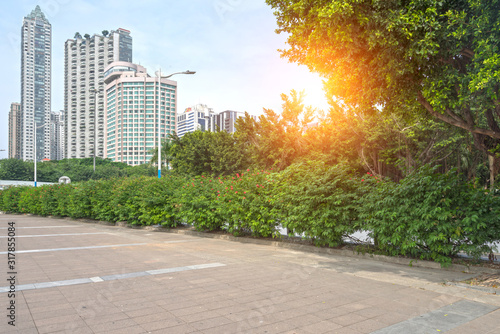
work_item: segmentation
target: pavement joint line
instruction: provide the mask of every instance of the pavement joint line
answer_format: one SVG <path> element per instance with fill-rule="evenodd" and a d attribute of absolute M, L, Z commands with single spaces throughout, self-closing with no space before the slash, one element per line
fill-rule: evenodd
<path fill-rule="evenodd" d="M 72 236 L 87 235 L 106 234 L 110 234 L 106 232 L 96 232 L 94 233 L 79 233 L 61 234 L 56 234 L 38 235 L 17 235 L 16 238 L 20 238 L 25 237 L 23 238 L 32 237 L 44 237 L 63 236 Z M 0 236 L 0 238 L 8 238 L 8 236 Z"/>
<path fill-rule="evenodd" d="M 110 275 L 98 277 L 84 278 L 57 281 L 26 284 L 16 286 L 16 291 L 37 290 L 47 288 L 94 283 L 138 277 L 146 276 L 159 275 L 166 273 L 179 272 L 193 270 L 198 270 L 210 268 L 222 267 L 227 265 L 220 263 L 209 263 L 207 264 L 193 265 L 181 267 L 168 268 L 153 270 L 120 274 Z M 0 293 L 5 293 L 10 291 L 10 286 L 0 287 Z"/>
<path fill-rule="evenodd" d="M 397 334 L 404 333 L 421 334 L 442 332 L 446 332 L 494 311 L 499 308 L 492 305 L 464 300 L 457 302 L 416 317 L 410 319 L 390 326 L 373 332 L 370 334 Z"/>
<path fill-rule="evenodd" d="M 69 228 L 84 227 L 82 226 L 76 225 L 78 226 L 69 225 L 71 226 L 42 226 L 24 227 L 20 227 L 16 226 L 16 229 L 33 229 L 50 228 Z M 8 227 L 0 227 L 0 229 L 8 229 Z"/>
<path fill-rule="evenodd" d="M 18 254 L 25 253 L 37 253 L 42 252 L 59 251 L 76 250 L 93 249 L 106 248 L 119 247 L 136 246 L 147 245 L 147 243 L 138 243 L 136 244 L 127 244 L 111 245 L 93 246 L 77 247 L 63 248 L 45 249 L 31 250 L 27 250 L 15 251 L 14 253 Z M 10 252 L 0 252 L 0 255 L 8 254 Z"/>

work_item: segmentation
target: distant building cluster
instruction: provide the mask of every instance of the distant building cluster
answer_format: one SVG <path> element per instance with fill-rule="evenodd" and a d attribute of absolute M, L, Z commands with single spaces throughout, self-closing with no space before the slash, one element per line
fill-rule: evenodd
<path fill-rule="evenodd" d="M 240 112 L 227 110 L 216 114 L 211 107 L 210 109 L 207 105 L 202 104 L 198 104 L 191 107 L 187 108 L 177 116 L 178 129 L 177 136 L 182 137 L 185 133 L 193 132 L 197 130 L 206 131 L 225 131 L 229 133 L 234 133 L 236 129 L 235 126 L 236 120 L 239 118 L 245 117 L 245 112 Z"/>
<path fill-rule="evenodd" d="M 177 82 L 164 77 L 149 75 L 144 67 L 133 63 L 131 32 L 122 28 L 91 35 L 77 33 L 64 43 L 64 111 L 51 111 L 52 27 L 40 8 L 36 7 L 23 21 L 21 40 L 21 103 L 11 103 L 9 114 L 9 136 L 8 157 L 33 161 L 59 160 L 67 158 L 101 157 L 133 165 L 148 163 L 158 142 L 174 132 L 180 136 L 196 130 L 234 132 L 236 119 L 245 115 L 241 112 L 227 110 L 217 113 L 205 105 L 199 104 L 177 113 Z"/>

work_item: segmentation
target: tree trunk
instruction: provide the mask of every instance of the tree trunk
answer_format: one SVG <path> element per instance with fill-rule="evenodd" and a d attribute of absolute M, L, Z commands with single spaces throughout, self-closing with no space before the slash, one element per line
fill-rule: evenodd
<path fill-rule="evenodd" d="M 488 154 L 488 158 L 490 175 L 490 189 L 493 190 L 496 175 L 497 175 L 500 169 L 500 158 L 497 157 L 493 155 Z"/>

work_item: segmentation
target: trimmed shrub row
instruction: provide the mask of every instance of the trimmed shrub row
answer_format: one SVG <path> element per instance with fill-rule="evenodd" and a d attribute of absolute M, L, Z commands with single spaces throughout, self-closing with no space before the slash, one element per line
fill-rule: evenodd
<path fill-rule="evenodd" d="M 136 177 L 37 187 L 13 187 L 0 192 L 0 211 L 86 218 L 113 222 L 126 221 L 135 225 L 160 225 L 174 227 L 183 223 L 192 224 L 196 229 L 206 231 L 226 230 L 234 235 L 249 234 L 259 237 L 278 236 L 279 224 L 293 233 L 311 238 L 317 246 L 341 246 L 344 238 L 358 231 L 369 231 L 379 249 L 390 255 L 401 255 L 434 260 L 446 266 L 461 251 L 475 257 L 492 251 L 491 245 L 500 239 L 500 197 L 493 192 L 475 188 L 454 172 L 438 175 L 433 168 L 424 167 L 397 184 L 387 180 L 382 180 L 368 173 L 362 176 L 343 165 L 330 166 L 320 161 L 296 163 L 280 173 L 256 170 L 219 178 L 170 175 L 160 179 L 149 177 Z"/>

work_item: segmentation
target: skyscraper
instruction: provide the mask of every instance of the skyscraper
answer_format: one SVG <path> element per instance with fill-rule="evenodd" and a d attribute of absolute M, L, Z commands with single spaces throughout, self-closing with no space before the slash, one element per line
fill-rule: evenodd
<path fill-rule="evenodd" d="M 235 126 L 237 118 L 243 118 L 245 117 L 245 113 L 236 111 L 227 110 L 220 113 L 216 116 L 215 115 L 215 120 L 214 122 L 219 129 L 225 131 L 229 133 L 234 133 L 236 130 Z M 255 115 L 250 117 L 252 117 L 256 119 Z"/>
<path fill-rule="evenodd" d="M 106 69 L 104 79 L 106 86 L 106 146 L 105 157 L 117 162 L 123 162 L 133 166 L 148 163 L 152 156 L 151 149 L 157 147 L 158 138 L 166 138 L 168 134 L 174 134 L 176 126 L 177 82 L 164 78 L 160 80 L 156 77 L 150 77 L 144 67 L 128 62 L 116 62 L 109 65 Z"/>
<path fill-rule="evenodd" d="M 11 107 L 9 113 L 9 130 L 9 137 L 8 158 L 22 159 L 20 154 L 21 150 L 22 138 L 22 131 L 21 127 L 22 123 L 21 107 L 20 103 L 11 103 Z"/>
<path fill-rule="evenodd" d="M 50 123 L 51 99 L 51 25 L 42 12 L 39 6 L 37 6 L 29 15 L 24 18 L 22 27 L 21 54 L 21 123 L 22 135 L 20 156 L 24 160 L 34 160 L 35 139 L 36 141 L 36 157 L 37 161 L 47 158 L 50 159 L 50 130 L 48 126 L 43 125 Z"/>
<path fill-rule="evenodd" d="M 105 118 L 104 101 L 104 68 L 114 61 L 123 61 L 132 62 L 132 38 L 129 31 L 121 28 L 114 31 L 103 31 L 102 35 L 95 34 L 91 36 L 86 34 L 82 37 L 78 32 L 73 39 L 68 39 L 65 43 L 65 90 L 64 97 L 66 158 L 81 158 L 97 156 L 104 157 Z"/>
<path fill-rule="evenodd" d="M 65 145 L 64 138 L 65 129 L 64 128 L 64 111 L 55 112 L 57 111 L 52 111 L 51 114 L 50 126 L 51 152 L 51 160 L 60 160 L 64 159 L 64 155 L 65 151 L 64 150 Z"/>

